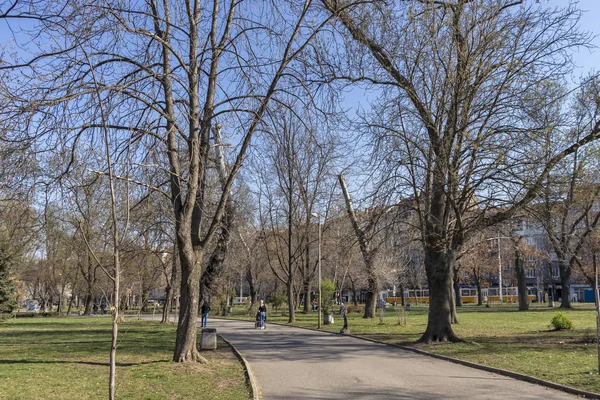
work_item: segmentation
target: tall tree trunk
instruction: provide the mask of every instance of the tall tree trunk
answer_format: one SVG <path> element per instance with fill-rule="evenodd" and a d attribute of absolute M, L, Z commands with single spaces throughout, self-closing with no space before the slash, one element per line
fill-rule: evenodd
<path fill-rule="evenodd" d="M 364 313 L 363 318 L 375 318 L 376 314 L 376 306 L 378 298 L 378 293 L 379 283 L 377 278 L 374 273 L 369 273 L 367 279 L 367 289 L 365 305 L 365 309 Z M 373 266 L 372 259 L 368 258 L 370 259 L 365 260 L 366 266 L 367 271 L 373 271 Z"/>
<path fill-rule="evenodd" d="M 460 284 L 459 275 L 458 273 L 460 269 L 460 267 L 456 268 L 457 267 L 453 268 L 453 287 L 455 298 L 455 303 L 456 307 L 460 307 L 463 305 L 462 300 L 460 288 Z"/>
<path fill-rule="evenodd" d="M 149 303 L 148 297 L 148 293 L 144 291 L 142 291 L 140 295 L 142 303 L 141 312 L 147 312 L 148 310 L 148 301 Z"/>
<path fill-rule="evenodd" d="M 178 231 L 178 246 L 180 250 L 181 279 L 180 298 L 180 306 L 177 331 L 176 343 L 174 355 L 174 361 L 179 362 L 206 362 L 206 360 L 201 356 L 196 347 L 197 337 L 197 326 L 199 299 L 200 262 L 202 255 L 199 251 L 194 252 L 189 242 L 184 244 L 185 238 L 190 238 L 190 232 L 180 228 Z"/>
<path fill-rule="evenodd" d="M 63 309 L 63 304 L 64 289 L 64 285 L 62 289 L 61 288 L 61 293 L 59 294 L 59 298 L 58 302 L 57 311 L 58 317 L 62 317 L 61 316 Z"/>
<path fill-rule="evenodd" d="M 172 294 L 172 286 L 168 283 L 165 288 L 165 294 L 163 300 L 163 306 L 161 323 L 167 323 L 168 321 L 169 309 L 170 305 L 170 301 Z"/>
<path fill-rule="evenodd" d="M 518 293 L 519 311 L 529 311 L 529 302 L 527 294 L 526 278 L 525 276 L 524 261 L 522 256 L 518 250 L 515 254 L 515 270 L 517 279 Z"/>
<path fill-rule="evenodd" d="M 171 273 L 165 296 L 164 306 L 163 311 L 161 323 L 169 323 L 170 315 L 174 300 L 174 288 L 177 281 L 178 259 L 178 253 L 176 240 L 173 247 Z"/>
<path fill-rule="evenodd" d="M 286 289 L 288 310 L 288 323 L 292 323 L 295 322 L 295 315 L 294 300 L 293 279 L 293 275 L 289 274 L 286 285 Z M 291 265 L 288 266 L 290 274 L 292 269 Z"/>
<path fill-rule="evenodd" d="M 69 302 L 67 310 L 67 317 L 71 315 L 72 308 L 75 295 L 73 290 L 71 294 L 71 295 L 69 299 Z M 72 288 L 74 289 L 76 286 L 78 280 L 79 274 L 79 268 L 75 269 L 75 275 L 74 279 L 72 283 Z"/>
<path fill-rule="evenodd" d="M 401 304 L 404 308 L 406 302 L 404 290 L 404 285 L 399 285 L 399 288 L 401 296 Z"/>
<path fill-rule="evenodd" d="M 303 285 L 304 301 L 303 312 L 307 314 L 310 312 L 311 303 L 312 303 L 311 295 L 311 291 L 310 276 L 306 276 L 304 280 Z"/>
<path fill-rule="evenodd" d="M 354 306 L 358 306 L 358 296 L 355 281 L 352 279 L 351 278 L 350 274 L 349 277 L 351 284 L 351 288 L 353 295 L 353 302 Z"/>
<path fill-rule="evenodd" d="M 69 301 L 66 316 L 67 314 L 67 317 L 71 315 L 72 308 L 73 304 L 73 299 L 74 295 L 72 294 L 70 297 Z"/>
<path fill-rule="evenodd" d="M 301 292 L 300 290 L 296 290 L 295 295 L 295 308 L 299 309 L 300 305 L 300 298 Z"/>
<path fill-rule="evenodd" d="M 598 290 L 598 276 L 597 253 L 595 249 L 593 252 L 593 264 L 594 280 L 593 285 L 595 306 L 596 316 L 596 346 L 598 369 L 598 373 L 600 373 L 600 300 Z"/>
<path fill-rule="evenodd" d="M 559 261 L 559 266 L 560 278 L 562 289 L 561 288 L 562 298 L 560 308 L 563 309 L 570 309 L 572 308 L 570 300 L 570 290 L 571 270 L 571 266 L 566 263 L 566 261 Z"/>
<path fill-rule="evenodd" d="M 221 228 L 217 243 L 209 260 L 207 266 L 200 279 L 200 292 L 199 307 L 208 299 L 216 278 L 222 273 L 225 260 L 231 239 L 231 233 L 234 229 L 235 213 L 235 209 L 232 195 L 229 193 L 221 219 Z M 225 159 L 222 150 L 223 144 L 221 136 L 221 125 L 217 123 L 212 130 L 214 137 L 216 166 L 222 190 L 226 190 L 227 170 Z"/>
<path fill-rule="evenodd" d="M 302 277 L 303 280 L 302 285 L 304 298 L 303 313 L 308 314 L 311 308 L 311 301 L 312 301 L 310 292 L 311 288 L 311 279 L 314 274 L 311 274 L 310 261 L 310 242 L 307 238 L 307 243 L 305 252 L 305 256 L 304 273 Z M 311 214 L 309 212 L 306 224 L 308 228 L 310 225 L 310 218 Z M 310 230 L 307 228 L 305 236 L 309 239 Z"/>
<path fill-rule="evenodd" d="M 361 253 L 367 274 L 367 296 L 365 306 L 365 310 L 363 318 L 375 318 L 375 312 L 377 297 L 379 289 L 379 284 L 374 267 L 374 256 L 377 250 L 371 247 L 371 237 L 367 237 L 366 232 L 359 227 L 358 223 L 346 185 L 345 181 L 342 175 L 338 175 L 338 179 L 345 199 L 347 213 L 351 222 L 353 229 L 358 240 Z"/>
<path fill-rule="evenodd" d="M 455 335 L 452 329 L 452 291 L 448 289 L 452 287 L 451 270 L 454 259 L 454 254 L 447 254 L 437 247 L 425 244 L 425 262 L 426 270 L 429 286 L 430 302 L 427 327 L 425 332 L 419 340 L 426 343 L 452 341 L 460 341 Z"/>
<path fill-rule="evenodd" d="M 449 291 L 448 295 L 451 300 L 451 320 L 452 324 L 457 324 L 458 322 L 457 315 L 456 302 L 456 298 L 454 289 L 452 284 L 452 280 L 451 279 L 451 283 L 447 290 Z"/>
<path fill-rule="evenodd" d="M 86 290 L 87 288 L 86 295 L 85 304 L 84 315 L 88 315 L 87 316 L 91 315 L 93 302 L 95 301 L 93 293 L 93 283 L 89 281 L 88 280 Z"/>
<path fill-rule="evenodd" d="M 288 162 L 290 165 L 288 168 L 288 218 L 287 222 L 288 226 L 288 241 L 287 245 L 288 257 L 288 266 L 286 287 L 287 291 L 288 309 L 289 314 L 288 319 L 288 323 L 292 323 L 295 322 L 295 315 L 294 298 L 293 287 L 294 281 L 293 258 L 293 243 L 292 245 L 293 234 L 292 230 L 293 224 L 293 212 L 295 208 L 294 206 L 293 191 L 292 189 L 294 184 L 293 179 L 291 163 L 290 159 L 292 152 L 288 150 Z M 292 145 L 288 143 L 288 147 Z"/>
<path fill-rule="evenodd" d="M 251 303 L 250 310 L 251 315 L 254 315 L 258 308 L 259 303 L 258 294 L 258 289 L 256 284 L 255 279 L 252 273 L 250 264 L 247 266 L 246 273 L 246 278 L 248 282 L 250 294 L 250 299 Z"/>
<path fill-rule="evenodd" d="M 474 280 L 477 290 L 477 305 L 481 306 L 482 304 L 483 306 L 483 295 L 481 286 L 481 282 L 478 275 L 476 274 L 474 274 Z"/>

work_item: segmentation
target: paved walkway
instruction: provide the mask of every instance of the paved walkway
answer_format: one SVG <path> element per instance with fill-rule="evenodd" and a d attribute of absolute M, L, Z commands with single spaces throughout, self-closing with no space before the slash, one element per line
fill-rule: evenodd
<path fill-rule="evenodd" d="M 349 337 L 284 326 L 268 325 L 266 331 L 255 330 L 253 322 L 209 319 L 208 327 L 217 328 L 217 333 L 233 344 L 249 363 L 263 400 L 310 399 L 410 399 L 414 400 L 431 399 L 500 399 L 505 400 L 538 399 L 574 399 L 578 397 L 555 390 L 406 351 L 401 349 Z"/>

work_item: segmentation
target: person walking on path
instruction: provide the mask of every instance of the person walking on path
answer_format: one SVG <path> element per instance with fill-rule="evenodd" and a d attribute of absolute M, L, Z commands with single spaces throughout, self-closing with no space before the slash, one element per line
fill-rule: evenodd
<path fill-rule="evenodd" d="M 340 313 L 340 317 L 343 318 L 344 323 L 342 328 L 341 333 L 343 333 L 348 330 L 347 313 L 347 307 L 342 301 L 341 306 Z"/>
<path fill-rule="evenodd" d="M 208 316 L 210 309 L 209 303 L 206 301 L 205 301 L 202 306 L 201 309 L 201 327 L 206 327 L 207 323 Z"/>
<path fill-rule="evenodd" d="M 264 302 L 264 300 L 260 300 L 260 305 L 258 310 L 259 314 L 259 326 L 261 330 L 265 330 L 265 325 L 267 308 Z"/>

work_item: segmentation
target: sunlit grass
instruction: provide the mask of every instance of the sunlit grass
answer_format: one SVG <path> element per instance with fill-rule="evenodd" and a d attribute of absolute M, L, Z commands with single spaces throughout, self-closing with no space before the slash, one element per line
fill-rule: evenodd
<path fill-rule="evenodd" d="M 458 324 L 453 326 L 455 333 L 467 343 L 444 343 L 431 345 L 415 344 L 426 328 L 428 311 L 427 306 L 418 306 L 405 313 L 407 325 L 399 325 L 404 313 L 390 308 L 386 309 L 381 324 L 379 315 L 373 319 L 362 319 L 362 313 L 349 314 L 349 327 L 352 334 L 385 342 L 410 346 L 431 352 L 523 374 L 593 392 L 600 393 L 600 377 L 597 373 L 598 366 L 595 339 L 595 312 L 592 305 L 576 305 L 574 310 L 562 311 L 574 323 L 575 329 L 568 331 L 554 331 L 550 326 L 551 319 L 559 311 L 543 305 L 532 305 L 530 312 L 519 312 L 515 304 L 506 304 L 489 308 L 468 305 L 458 308 Z M 317 325 L 317 312 L 306 314 L 297 311 L 294 325 L 315 329 Z M 268 321 L 287 325 L 288 317 L 272 311 Z M 338 332 L 343 324 L 334 312 L 335 325 L 323 325 L 323 331 Z M 251 318 L 244 309 L 236 308 L 231 318 Z"/>
<path fill-rule="evenodd" d="M 111 330 L 110 318 L 29 318 L 10 320 L 0 325 L 0 399 L 106 399 L 108 394 L 109 358 Z M 125 399 L 248 399 L 250 395 L 242 367 L 227 344 L 220 340 L 217 351 L 202 352 L 209 361 L 209 365 L 181 364 L 171 362 L 175 337 L 175 327 L 129 318 L 120 327 L 117 355 L 117 398 Z"/>

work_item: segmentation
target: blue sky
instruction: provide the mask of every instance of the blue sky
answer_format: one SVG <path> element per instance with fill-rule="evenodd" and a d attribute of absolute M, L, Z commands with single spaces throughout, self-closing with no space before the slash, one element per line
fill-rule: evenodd
<path fill-rule="evenodd" d="M 575 60 L 579 67 L 573 74 L 577 76 L 584 74 L 592 70 L 600 70 L 600 0 L 542 0 L 542 6 L 545 2 L 549 7 L 564 7 L 572 2 L 578 4 L 581 9 L 585 11 L 582 17 L 581 24 L 581 28 L 590 32 L 597 36 L 594 40 L 594 45 L 599 48 L 591 52 L 584 48 L 578 53 L 574 55 Z M 8 29 L 7 24 L 10 24 L 14 31 L 18 31 L 24 22 L 23 20 L 11 20 L 9 21 L 0 21 L 0 44 L 5 44 L 11 38 L 12 34 Z M 4 2 L 0 1 L 0 5 L 5 6 Z"/>
<path fill-rule="evenodd" d="M 580 71 L 574 71 L 576 76 L 586 73 L 593 70 L 600 71 L 600 0 L 578 0 L 579 9 L 585 10 L 580 23 L 582 29 L 590 32 L 596 36 L 593 42 L 597 48 L 591 52 L 584 48 L 574 55 L 575 61 L 579 67 Z M 563 7 L 569 4 L 569 0 L 547 0 L 550 5 Z"/>

